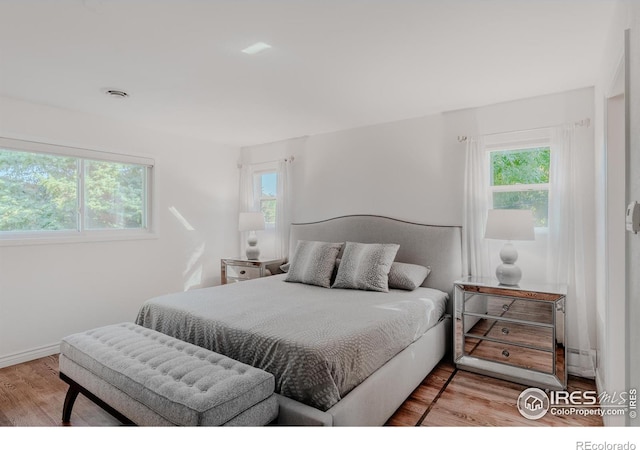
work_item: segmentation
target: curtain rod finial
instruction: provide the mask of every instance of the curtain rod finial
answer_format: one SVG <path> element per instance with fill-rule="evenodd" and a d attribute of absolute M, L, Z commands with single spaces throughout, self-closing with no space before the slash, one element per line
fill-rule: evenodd
<path fill-rule="evenodd" d="M 462 136 L 462 135 L 457 137 L 458 142 L 463 143 L 461 142 L 466 142 L 467 140 L 467 136 Z"/>

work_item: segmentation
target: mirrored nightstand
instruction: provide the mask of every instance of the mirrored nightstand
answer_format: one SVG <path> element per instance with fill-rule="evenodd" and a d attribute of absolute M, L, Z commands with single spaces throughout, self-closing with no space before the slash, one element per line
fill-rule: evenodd
<path fill-rule="evenodd" d="M 284 259 L 270 259 L 250 260 L 243 258 L 225 258 L 221 260 L 221 283 L 224 284 L 249 280 L 271 275 L 272 271 L 268 268 L 276 269 L 284 263 Z"/>
<path fill-rule="evenodd" d="M 551 389 L 566 389 L 567 378 L 564 329 L 566 286 L 523 284 L 516 286 L 502 286 L 495 279 L 470 277 L 455 282 L 454 361 L 459 368 L 532 386 Z"/>

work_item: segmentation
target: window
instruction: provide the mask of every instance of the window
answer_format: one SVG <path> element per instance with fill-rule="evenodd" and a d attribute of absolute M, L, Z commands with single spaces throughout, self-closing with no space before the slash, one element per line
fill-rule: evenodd
<path fill-rule="evenodd" d="M 73 158 L 0 149 L 0 232 L 27 231 L 42 231 L 75 230 L 77 226 L 78 192 L 77 160 Z"/>
<path fill-rule="evenodd" d="M 490 179 L 490 202 L 494 209 L 532 209 L 535 220 L 535 227 L 548 228 L 549 171 L 550 167 L 550 149 L 548 145 L 523 148 L 490 150 Z"/>
<path fill-rule="evenodd" d="M 15 239 L 48 236 L 67 236 L 99 232 L 150 231 L 149 210 L 150 183 L 153 161 L 147 159 L 29 142 L 0 139 L 0 239 Z"/>
<path fill-rule="evenodd" d="M 270 172 L 258 172 L 254 174 L 254 198 L 259 204 L 260 211 L 264 214 L 265 220 L 265 225 L 267 229 L 275 229 L 276 219 L 277 197 L 277 173 L 269 171 Z"/>
<path fill-rule="evenodd" d="M 86 229 L 144 229 L 147 225 L 146 202 L 146 167 L 140 165 L 116 163 L 101 161 L 84 161 L 84 223 Z"/>

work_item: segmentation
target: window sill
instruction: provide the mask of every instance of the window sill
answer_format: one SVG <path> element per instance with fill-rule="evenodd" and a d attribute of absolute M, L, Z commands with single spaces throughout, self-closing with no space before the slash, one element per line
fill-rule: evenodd
<path fill-rule="evenodd" d="M 38 233 L 0 237 L 0 247 L 39 245 L 73 244 L 116 241 L 143 240 L 158 239 L 159 235 L 155 232 L 151 232 L 145 231 L 104 231 L 80 233 L 76 232 L 63 232 L 59 234 L 55 233 L 46 234 Z"/>

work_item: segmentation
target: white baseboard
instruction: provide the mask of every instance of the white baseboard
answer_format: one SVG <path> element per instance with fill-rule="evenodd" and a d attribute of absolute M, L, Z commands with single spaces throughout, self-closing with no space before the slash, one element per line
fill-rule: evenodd
<path fill-rule="evenodd" d="M 568 374 L 590 379 L 595 379 L 596 377 L 595 365 L 596 357 L 594 350 L 583 350 L 567 347 L 566 350 L 566 361 Z"/>
<path fill-rule="evenodd" d="M 18 364 L 44 357 L 60 353 L 60 342 L 36 348 L 3 356 L 0 356 L 0 368 L 2 368 Z"/>

